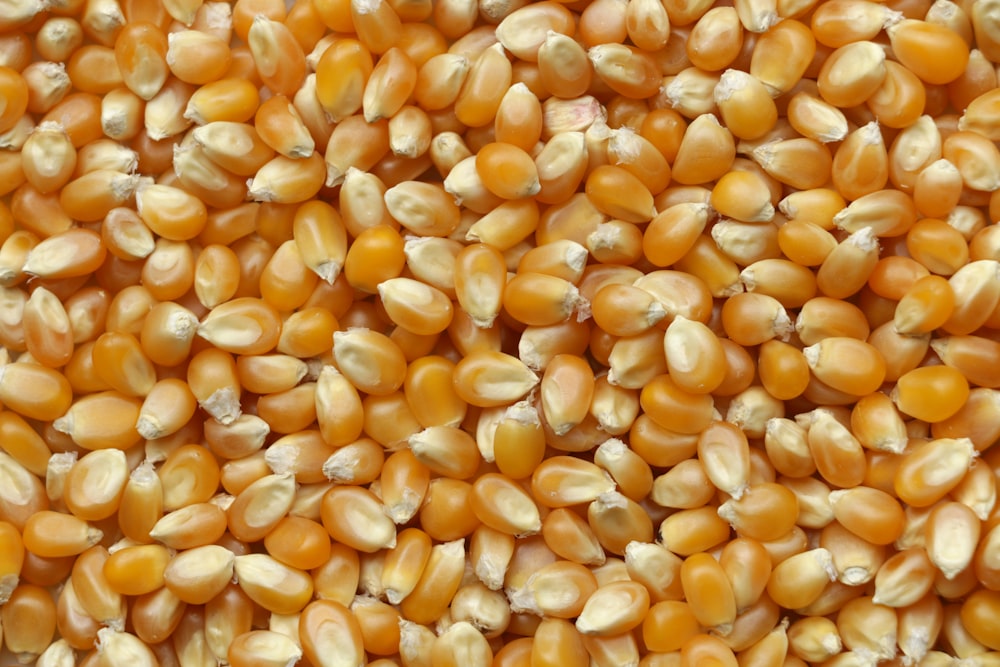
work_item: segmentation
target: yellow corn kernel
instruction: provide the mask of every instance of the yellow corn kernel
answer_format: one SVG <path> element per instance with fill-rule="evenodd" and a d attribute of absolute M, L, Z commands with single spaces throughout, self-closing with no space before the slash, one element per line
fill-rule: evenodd
<path fill-rule="evenodd" d="M 593 46 L 588 52 L 595 74 L 614 91 L 627 97 L 641 99 L 651 96 L 658 91 L 660 79 L 657 75 L 655 63 L 648 53 L 619 44 L 606 43 Z"/>
<path fill-rule="evenodd" d="M 362 98 L 362 109 L 365 120 L 370 123 L 382 119 L 392 118 L 403 106 L 414 91 L 417 81 L 417 68 L 406 53 L 400 49 L 394 47 L 382 54 L 367 81 Z"/>
<path fill-rule="evenodd" d="M 565 456 L 556 456 L 547 459 L 537 467 L 532 475 L 532 491 L 538 502 L 549 507 L 563 507 L 583 502 L 595 501 L 601 494 L 614 490 L 614 481 L 595 464 Z"/>
<path fill-rule="evenodd" d="M 892 397 L 898 408 L 905 414 L 916 417 L 928 422 L 940 421 L 953 415 L 962 407 L 969 395 L 968 381 L 958 370 L 949 366 L 917 368 L 901 376 L 893 390 Z"/>
<path fill-rule="evenodd" d="M 165 546 L 149 544 L 129 546 L 113 552 L 104 563 L 102 567 L 103 575 L 112 589 L 121 595 L 142 595 L 154 591 L 163 585 L 163 573 L 170 560 L 170 553 Z"/>
<path fill-rule="evenodd" d="M 527 578 L 524 590 L 515 592 L 512 608 L 516 611 L 525 610 L 558 618 L 572 618 L 579 616 L 588 598 L 597 591 L 597 579 L 591 571 L 582 565 L 568 561 L 558 560 L 543 567 Z"/>
<path fill-rule="evenodd" d="M 704 13 L 693 25 L 685 50 L 690 62 L 703 71 L 712 72 L 726 69 L 735 59 L 743 45 L 743 28 L 736 10 L 732 7 L 713 7 Z"/>
<path fill-rule="evenodd" d="M 835 389 L 860 396 L 873 392 L 882 384 L 885 374 L 885 363 L 878 352 L 873 346 L 852 338 L 830 337 L 802 350 L 807 362 L 814 375 L 821 381 Z M 847 371 L 840 355 L 849 355 L 855 364 L 851 372 Z"/>
<path fill-rule="evenodd" d="M 292 95 L 300 87 L 307 72 L 305 54 L 289 28 L 284 23 L 272 20 L 261 14 L 254 18 L 247 35 L 247 42 L 259 75 L 263 83 L 275 94 Z"/>
<path fill-rule="evenodd" d="M 313 591 L 313 583 L 307 573 L 285 565 L 265 554 L 247 554 L 235 557 L 233 567 L 240 586 L 250 599 L 273 613 L 289 614 L 301 611 L 311 599 Z"/>
<path fill-rule="evenodd" d="M 721 384 L 725 377 L 726 365 L 723 347 L 705 324 L 678 315 L 667 328 L 664 340 L 664 348 L 668 369 L 673 380 L 680 388 L 693 393 L 711 393 Z"/>
<path fill-rule="evenodd" d="M 794 655 L 804 660 L 824 660 L 833 656 L 840 652 L 843 647 L 842 640 L 833 621 L 823 617 L 807 617 L 794 622 L 788 629 L 788 636 L 789 648 Z"/>
<path fill-rule="evenodd" d="M 644 183 L 622 167 L 610 165 L 603 165 L 592 171 L 587 178 L 585 188 L 588 196 L 595 207 L 605 214 L 630 222 L 646 222 L 656 215 L 652 195 Z"/>
<path fill-rule="evenodd" d="M 335 655 L 347 661 L 361 661 L 364 656 L 363 640 L 360 626 L 347 607 L 332 600 L 317 600 L 308 604 L 302 611 L 300 618 L 300 633 L 303 655 L 314 664 L 324 664 L 324 656 Z"/>
<path fill-rule="evenodd" d="M 504 94 L 510 85 L 512 76 L 511 63 L 498 45 L 484 49 L 471 64 L 455 100 L 455 113 L 458 120 L 469 127 L 482 127 L 494 121 Z"/>
<path fill-rule="evenodd" d="M 203 604 L 211 600 L 225 588 L 233 577 L 233 567 L 235 556 L 230 550 L 218 545 L 206 545 L 179 552 L 171 559 L 164 572 L 165 587 L 186 604 Z"/>
<path fill-rule="evenodd" d="M 290 508 L 295 498 L 295 479 L 293 474 L 289 472 L 266 474 L 269 470 L 262 455 L 256 460 L 264 466 L 263 474 L 255 476 L 237 488 L 227 485 L 225 480 L 226 468 L 233 472 L 233 467 L 228 463 L 221 472 L 223 486 L 237 497 L 226 511 L 226 519 L 229 530 L 236 538 L 251 541 L 262 538 L 283 518 Z"/>
<path fill-rule="evenodd" d="M 770 483 L 751 486 L 739 500 L 730 500 L 720 506 L 718 510 L 720 516 L 730 522 L 741 536 L 764 541 L 780 537 L 789 531 L 798 519 L 798 503 L 793 493 L 781 485 Z"/>
<path fill-rule="evenodd" d="M 226 515 L 222 509 L 211 503 L 195 503 L 161 515 L 147 531 L 147 539 L 152 539 L 172 549 L 191 549 L 209 544 L 220 538 L 226 529 Z"/>
<path fill-rule="evenodd" d="M 901 534 L 903 527 L 903 512 L 897 501 L 883 491 L 866 487 L 858 487 L 853 489 L 841 490 L 831 492 L 829 498 L 836 519 L 847 529 L 873 544 L 890 544 Z M 858 521 L 863 514 L 864 520 Z"/>
<path fill-rule="evenodd" d="M 928 22 L 911 19 L 904 19 L 886 29 L 895 53 L 903 65 L 929 83 L 934 84 L 947 83 L 958 77 L 965 68 L 969 58 L 968 47 L 959 35 L 944 26 Z"/>
<path fill-rule="evenodd" d="M 639 504 L 615 491 L 602 494 L 588 505 L 588 520 L 600 544 L 610 553 L 622 555 L 626 552 L 628 544 L 634 542 L 647 542 L 652 539 L 653 531 L 652 521 Z"/>
<path fill-rule="evenodd" d="M 434 473 L 455 479 L 468 479 L 475 473 L 480 462 L 479 450 L 473 437 L 459 428 L 447 426 L 432 426 L 410 436 L 407 441 L 414 456 Z"/>
<path fill-rule="evenodd" d="M 433 56 L 419 68 L 413 93 L 414 97 L 420 108 L 430 111 L 440 110 L 452 104 L 458 96 L 470 66 L 469 58 L 458 54 L 445 53 Z"/>
<path fill-rule="evenodd" d="M 14 525 L 5 521 L 0 524 L 0 538 L 4 546 L 4 560 L 2 564 L 2 575 L 0 575 L 0 599 L 6 602 L 18 585 L 25 554 L 25 550 L 21 534 Z"/>
<path fill-rule="evenodd" d="M 526 658 L 530 660 L 530 664 L 534 664 L 540 667 L 554 667 L 558 665 L 571 665 L 575 667 L 588 663 L 590 659 L 581 635 L 574 625 L 568 620 L 551 618 L 543 620 L 538 626 L 534 636 L 532 644 Z"/>
<path fill-rule="evenodd" d="M 291 639 L 277 632 L 265 630 L 257 630 L 244 633 L 234 637 L 229 645 L 226 655 L 228 662 L 236 667 L 255 664 L 281 666 L 297 660 L 302 656 L 302 649 Z"/>
<path fill-rule="evenodd" d="M 139 543 L 147 543 L 152 541 L 150 532 L 162 515 L 163 504 L 162 495 L 162 485 L 159 478 L 155 473 L 150 462 L 146 461 L 131 471 L 120 501 L 118 516 L 118 524 L 125 536 Z"/>
<path fill-rule="evenodd" d="M 642 585 L 632 581 L 621 581 L 602 586 L 589 597 L 576 622 L 577 629 L 584 635 L 599 636 L 614 636 L 640 625 L 649 608 L 649 594 Z"/>
<path fill-rule="evenodd" d="M 665 473 L 659 476 L 654 480 L 651 498 L 659 505 L 670 508 L 687 509 L 696 509 L 705 505 L 714 493 L 711 483 L 701 464 L 696 460 L 686 460 L 679 463 Z"/>
<path fill-rule="evenodd" d="M 48 510 L 34 512 L 25 524 L 22 533 L 25 549 L 36 555 L 45 558 L 53 558 L 65 556 L 76 556 L 100 541 L 103 535 L 102 531 L 71 515 Z"/>
<path fill-rule="evenodd" d="M 997 94 L 993 91 L 989 90 L 969 101 L 959 122 L 959 129 L 963 131 L 972 130 L 992 139 L 996 133 L 990 121 L 991 117 L 990 111 L 996 103 Z M 970 67 L 973 58 L 982 59 L 982 53 L 974 50 L 970 56 Z"/>
<path fill-rule="evenodd" d="M 928 441 L 916 446 L 906 454 L 895 478 L 895 489 L 901 500 L 913 506 L 924 507 L 931 505 L 942 497 L 959 483 L 967 470 L 974 451 L 971 441 L 966 438 L 957 439 L 943 438 Z M 932 480 L 927 479 L 930 470 L 934 471 Z"/>
<path fill-rule="evenodd" d="M 387 552 L 385 564 L 381 577 L 381 583 L 390 602 L 396 604 L 410 594 L 417 583 L 430 555 L 431 543 L 426 533 L 416 528 L 408 528 L 398 533 L 396 545 Z"/>
<path fill-rule="evenodd" d="M 204 125 L 214 122 L 224 121 L 242 123 L 252 119 L 260 103 L 259 93 L 252 83 L 243 79 L 227 77 L 206 84 L 198 88 L 190 98 L 184 111 L 184 116 L 199 125 Z"/>
<path fill-rule="evenodd" d="M 442 616 L 461 584 L 464 556 L 464 539 L 434 545 L 422 574 L 411 594 L 402 600 L 400 610 L 406 618 L 417 623 L 432 623 Z"/>
<path fill-rule="evenodd" d="M 839 421 L 834 413 L 825 409 L 817 409 L 803 417 L 803 424 L 807 424 L 807 441 L 818 471 L 823 479 L 835 485 L 847 488 L 855 486 L 863 479 L 867 463 L 861 444 L 851 432 L 848 425 Z"/>
<path fill-rule="evenodd" d="M 705 554 L 694 554 L 685 559 L 681 567 L 680 574 L 683 587 L 690 611 L 700 625 L 717 629 L 724 634 L 728 634 L 736 617 L 736 609 L 732 590 L 720 565 Z"/>
<path fill-rule="evenodd" d="M 536 3 L 511 11 L 497 26 L 497 38 L 503 46 L 521 59 L 533 61 L 537 58 L 538 50 L 545 40 L 550 31 L 561 34 L 572 34 L 575 27 L 569 13 L 559 4 L 543 3 Z"/>
<path fill-rule="evenodd" d="M 816 79 L 820 95 L 828 102 L 840 108 L 846 108 L 862 103 L 875 92 L 886 77 L 885 55 L 881 48 L 873 42 L 862 39 L 840 46 L 826 59 Z"/>
<path fill-rule="evenodd" d="M 512 404 L 530 391 L 539 382 L 539 378 L 524 364 L 514 357 L 498 352 L 482 350 L 472 352 L 464 357 L 456 366 L 454 374 L 454 386 L 459 396 L 469 404 L 484 407 Z"/>
<path fill-rule="evenodd" d="M 729 69 L 724 73 L 714 91 L 714 95 L 722 120 L 734 135 L 741 139 L 752 140 L 761 137 L 772 129 L 777 119 L 777 110 L 764 84 L 753 76 L 739 70 Z"/>
<path fill-rule="evenodd" d="M 338 541 L 365 552 L 371 552 L 394 545 L 396 538 L 395 527 L 392 521 L 381 512 L 380 503 L 371 493 L 360 487 L 345 486 L 333 488 L 325 494 L 323 501 L 323 524 L 334 538 Z"/>
<path fill-rule="evenodd" d="M 22 584 L 13 593 L 0 611 L 0 618 L 4 625 L 4 641 L 7 648 L 21 660 L 33 660 L 43 652 L 52 641 L 56 627 L 56 614 L 55 603 L 50 594 L 41 587 L 29 584 Z"/>

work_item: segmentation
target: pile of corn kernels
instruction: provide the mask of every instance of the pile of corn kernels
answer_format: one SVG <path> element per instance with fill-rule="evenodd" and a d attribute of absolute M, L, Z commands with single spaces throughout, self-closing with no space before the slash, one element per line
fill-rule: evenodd
<path fill-rule="evenodd" d="M 986 667 L 1000 664 L 1000 352 L 1000 0 L 294 0 L 0 0 L 0 663 L 92 667 L 481 667 Z"/>

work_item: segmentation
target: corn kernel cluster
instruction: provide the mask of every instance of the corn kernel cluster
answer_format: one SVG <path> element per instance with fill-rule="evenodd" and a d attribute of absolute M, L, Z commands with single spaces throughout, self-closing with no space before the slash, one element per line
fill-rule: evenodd
<path fill-rule="evenodd" d="M 234 0 L 0 0 L 0 662 L 52 667 L 360 667 L 827 667 L 1000 666 L 1000 302 L 1000 0 Z"/>

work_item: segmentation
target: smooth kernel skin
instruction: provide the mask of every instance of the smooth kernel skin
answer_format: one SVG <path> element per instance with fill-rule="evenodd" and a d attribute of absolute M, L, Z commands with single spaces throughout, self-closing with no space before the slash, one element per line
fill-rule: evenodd
<path fill-rule="evenodd" d="M 515 199 L 532 196 L 540 190 L 537 171 L 534 162 L 526 152 L 511 144 L 495 143 L 482 147 L 476 156 L 476 169 L 488 190 L 505 199 Z"/>
<path fill-rule="evenodd" d="M 974 593 L 966 600 L 961 609 L 961 618 L 965 626 L 973 637 L 993 650 L 997 650 L 998 640 L 995 632 L 990 629 L 991 619 L 995 613 L 1000 602 L 1000 597 L 995 591 L 979 590 Z"/>
<path fill-rule="evenodd" d="M 931 422 L 941 421 L 953 415 L 962 407 L 969 395 L 968 382 L 957 369 L 946 366 L 917 368 L 900 377 L 893 392 L 894 401 L 903 413 Z"/>

